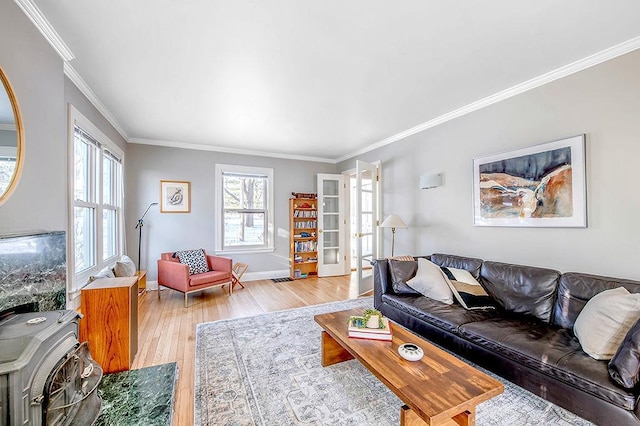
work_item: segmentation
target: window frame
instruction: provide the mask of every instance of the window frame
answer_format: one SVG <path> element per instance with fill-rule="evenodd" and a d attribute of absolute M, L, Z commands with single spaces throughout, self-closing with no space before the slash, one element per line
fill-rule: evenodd
<path fill-rule="evenodd" d="M 124 229 L 124 174 L 125 156 L 123 151 L 88 119 L 69 103 L 68 114 L 68 202 L 69 206 L 68 215 L 68 264 L 69 268 L 68 291 L 71 300 L 78 296 L 82 288 L 88 284 L 89 277 L 96 274 L 105 267 L 113 264 L 123 255 L 125 246 Z M 86 207 L 93 208 L 93 225 L 94 239 L 92 248 L 93 252 L 93 264 L 86 269 L 76 272 L 75 250 L 75 207 Z M 89 201 L 75 200 L 75 130 L 76 126 L 98 143 L 94 152 L 90 155 L 89 174 Z M 116 253 L 104 260 L 104 236 L 103 215 L 106 210 L 115 211 L 116 228 L 115 232 L 116 244 L 115 242 Z M 115 161 L 115 166 L 110 180 L 111 190 L 111 204 L 104 203 L 103 174 L 103 167 L 105 156 Z"/>
<path fill-rule="evenodd" d="M 274 169 L 270 168 L 224 164 L 215 164 L 215 212 L 214 217 L 216 234 L 215 239 L 215 252 L 218 254 L 232 254 L 255 253 L 273 252 L 275 250 L 274 237 L 274 204 Z M 267 197 L 265 205 L 265 241 L 263 245 L 225 247 L 224 242 L 224 219 L 225 215 L 224 200 L 224 173 L 237 174 L 241 174 L 267 176 L 267 187 L 265 192 Z"/>

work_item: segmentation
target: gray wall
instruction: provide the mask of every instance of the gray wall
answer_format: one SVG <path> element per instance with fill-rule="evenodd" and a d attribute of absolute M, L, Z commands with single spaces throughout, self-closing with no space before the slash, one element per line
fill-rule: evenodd
<path fill-rule="evenodd" d="M 636 51 L 451 121 L 359 157 L 366 161 L 383 160 L 383 215 L 397 213 L 407 222 L 409 229 L 396 231 L 396 254 L 426 254 L 434 252 L 454 253 L 496 260 L 622 277 L 640 279 L 640 253 L 638 249 L 640 200 L 635 187 L 639 181 L 640 136 L 640 51 Z M 516 228 L 474 227 L 472 223 L 472 159 L 476 157 L 534 145 L 582 133 L 586 134 L 588 228 Z M 444 187 L 424 190 L 418 189 L 418 176 L 431 172 L 444 172 Z M 354 167 L 352 159 L 338 164 L 338 171 Z M 386 251 L 390 250 L 390 232 L 383 232 Z"/>
<path fill-rule="evenodd" d="M 216 163 L 274 168 L 275 245 L 275 252 L 228 256 L 239 262 L 250 264 L 249 273 L 289 270 L 289 237 L 288 200 L 293 192 L 316 192 L 316 173 L 335 173 L 335 164 L 301 161 L 152 146 L 129 144 L 127 155 L 127 177 L 126 181 L 128 253 L 137 263 L 138 233 L 134 226 L 151 202 L 159 202 L 161 180 L 191 181 L 191 213 L 160 213 L 159 206 L 153 206 L 144 219 L 141 268 L 148 270 L 148 280 L 157 280 L 157 260 L 161 253 L 185 249 L 205 248 L 209 252 L 214 253 L 216 233 L 214 222 L 216 214 L 214 204 L 214 171 Z"/>
<path fill-rule="evenodd" d="M 1 1 L 0 6 L 0 65 L 9 79 L 18 102 L 24 129 L 24 160 L 22 174 L 15 192 L 0 208 L 0 235 L 42 230 L 49 231 L 68 231 L 67 166 L 67 103 L 71 103 L 125 151 L 126 143 L 100 114 L 64 75 L 62 60 L 55 51 L 13 1 Z"/>
<path fill-rule="evenodd" d="M 67 230 L 66 184 L 67 180 L 66 159 L 66 115 L 64 107 L 63 64 L 62 60 L 13 1 L 1 1 L 0 6 L 0 63 L 12 86 L 19 105 L 25 132 L 24 160 L 22 174 L 15 192 L 0 208 L 0 234 L 37 230 Z"/>

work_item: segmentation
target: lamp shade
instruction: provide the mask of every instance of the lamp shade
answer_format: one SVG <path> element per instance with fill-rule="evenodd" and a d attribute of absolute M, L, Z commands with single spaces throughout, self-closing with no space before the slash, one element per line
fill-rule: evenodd
<path fill-rule="evenodd" d="M 407 227 L 406 225 L 398 215 L 392 214 L 388 216 L 385 219 L 379 226 L 383 228 L 393 228 L 406 229 Z"/>

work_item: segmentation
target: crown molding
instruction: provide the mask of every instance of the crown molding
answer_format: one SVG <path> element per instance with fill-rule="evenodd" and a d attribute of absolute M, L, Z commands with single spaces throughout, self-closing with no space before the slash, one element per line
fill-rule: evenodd
<path fill-rule="evenodd" d="M 67 61 L 64 64 L 64 73 L 78 88 L 83 94 L 126 141 L 128 141 L 129 138 L 126 132 L 120 125 L 114 116 L 100 100 L 96 94 L 91 89 L 88 85 L 71 65 Z"/>
<path fill-rule="evenodd" d="M 14 124 L 0 124 L 0 130 L 9 131 L 16 131 L 16 125 Z"/>
<path fill-rule="evenodd" d="M 562 78 L 615 58 L 640 48 L 640 37 L 636 37 L 559 68 L 509 88 L 435 118 L 351 153 L 336 159 L 336 163 L 358 156 L 436 126 L 509 98 Z"/>
<path fill-rule="evenodd" d="M 127 142 L 137 144 L 159 146 L 187 149 L 206 151 L 210 151 L 235 154 L 284 159 L 302 161 L 320 162 L 325 163 L 335 164 L 337 160 L 328 158 L 294 155 L 290 154 L 272 153 L 267 152 L 233 148 L 191 143 L 184 143 L 171 141 L 141 138 L 130 138 Z"/>
<path fill-rule="evenodd" d="M 64 61 L 70 61 L 76 58 L 70 49 L 55 30 L 36 5 L 30 0 L 14 0 L 17 5 L 21 8 L 24 13 L 32 22 L 50 44 Z"/>

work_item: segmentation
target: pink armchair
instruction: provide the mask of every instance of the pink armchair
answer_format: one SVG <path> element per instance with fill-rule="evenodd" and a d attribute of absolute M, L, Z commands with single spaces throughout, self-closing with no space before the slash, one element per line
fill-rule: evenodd
<path fill-rule="evenodd" d="M 187 298 L 188 294 L 215 286 L 231 283 L 232 279 L 232 259 L 213 255 L 206 255 L 209 271 L 193 275 L 189 275 L 189 266 L 185 264 L 180 263 L 178 257 L 173 257 L 174 253 L 161 253 L 161 259 L 157 261 L 158 269 L 158 284 L 184 293 L 185 301 L 185 307 L 187 307 Z M 231 295 L 233 285 L 230 285 L 230 293 Z M 158 298 L 160 298 L 160 290 L 158 290 Z"/>

